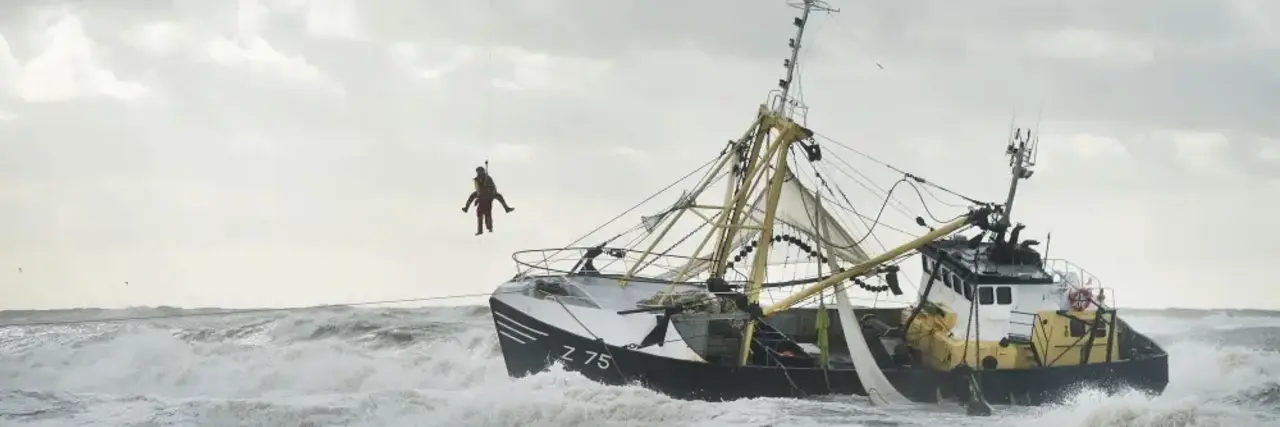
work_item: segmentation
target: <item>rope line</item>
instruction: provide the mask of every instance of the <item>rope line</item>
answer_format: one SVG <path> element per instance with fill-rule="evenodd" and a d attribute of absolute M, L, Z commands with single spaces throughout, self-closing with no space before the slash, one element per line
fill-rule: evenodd
<path fill-rule="evenodd" d="M 962 199 L 970 203 L 978 205 L 990 205 L 988 203 L 972 198 L 937 184 L 878 159 L 839 141 L 825 135 L 815 133 L 815 136 L 819 137 L 839 147 L 859 155 L 871 161 L 889 169 L 909 177 L 916 182 L 929 186 Z"/>
<path fill-rule="evenodd" d="M 873 179 L 868 176 L 843 157 L 832 151 L 824 153 L 835 159 L 839 164 L 828 162 L 823 163 L 868 191 L 879 196 L 887 191 Z M 906 216 L 911 217 L 910 209 L 900 200 L 894 198 L 893 204 L 894 209 Z M 813 164 L 811 166 L 816 169 L 827 169 L 823 165 Z M 843 189 L 839 190 L 843 193 Z"/>
<path fill-rule="evenodd" d="M 671 183 L 607 221 L 569 243 L 564 247 L 573 247 L 582 241 L 637 209 L 667 191 L 721 159 L 721 155 L 717 155 L 716 157 L 707 162 Z M 641 224 L 608 240 L 612 241 L 642 226 Z M 549 256 L 553 257 L 564 250 L 558 250 Z"/>
<path fill-rule="evenodd" d="M 618 374 L 621 379 L 625 382 L 629 381 L 625 372 L 621 370 L 617 359 L 612 353 L 610 349 L 610 345 L 601 337 L 596 334 L 583 322 L 558 298 L 553 298 L 571 318 L 598 343 L 600 344 L 604 351 L 612 361 L 611 365 Z M 538 291 L 545 295 L 551 295 L 543 291 Z"/>
<path fill-rule="evenodd" d="M 433 301 L 477 297 L 516 292 L 520 291 L 505 291 L 499 292 L 438 296 L 387 300 L 329 304 L 297 307 L 269 308 L 226 310 L 207 312 L 171 314 L 163 315 L 133 316 L 99 319 L 87 319 L 0 324 L 0 328 L 15 327 L 54 326 L 101 323 L 114 323 L 138 321 L 170 319 L 198 317 L 227 316 L 242 314 L 255 314 L 279 312 L 293 312 L 345 307 L 352 307 L 403 303 Z"/>
<path fill-rule="evenodd" d="M 485 38 L 485 56 L 481 90 L 481 123 L 483 143 L 488 149 L 492 149 L 493 138 L 492 107 L 494 72 L 494 15 L 494 7 L 493 0 L 489 0 L 486 7 Z M 486 171 L 489 171 L 487 158 L 485 164 Z"/>

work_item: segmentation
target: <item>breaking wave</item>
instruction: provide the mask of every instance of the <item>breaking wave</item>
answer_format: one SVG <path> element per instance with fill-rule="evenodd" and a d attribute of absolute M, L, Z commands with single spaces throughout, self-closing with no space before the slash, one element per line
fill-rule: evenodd
<path fill-rule="evenodd" d="M 638 387 L 608 387 L 558 369 L 519 380 L 507 377 L 487 309 L 478 306 L 416 309 L 359 309 L 351 308 L 160 319 L 120 323 L 92 323 L 0 328 L 0 424 L 17 426 L 108 425 L 421 426 L 691 426 L 838 425 L 861 426 L 969 425 L 1108 426 L 1266 426 L 1280 423 L 1280 316 L 1266 312 L 1133 310 L 1127 320 L 1165 345 L 1171 356 L 1171 382 L 1165 394 L 1155 397 L 1132 392 L 1109 397 L 1095 390 L 1082 390 L 1060 404 L 1036 408 L 998 408 L 995 419 L 967 419 L 956 408 L 937 406 L 909 410 L 873 408 L 847 396 L 811 400 L 759 399 L 720 403 L 677 401 Z M 0 313 L 2 324 L 93 318 L 170 315 L 215 312 L 165 308 Z"/>

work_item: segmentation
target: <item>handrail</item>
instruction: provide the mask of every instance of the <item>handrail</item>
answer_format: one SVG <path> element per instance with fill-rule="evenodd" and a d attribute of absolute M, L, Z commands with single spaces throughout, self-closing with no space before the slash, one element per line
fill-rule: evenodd
<path fill-rule="evenodd" d="M 517 268 L 516 278 L 552 275 L 566 275 L 578 273 L 572 270 L 578 266 L 587 250 L 602 250 L 603 254 L 597 257 L 594 263 L 600 276 L 615 276 L 622 277 L 626 271 L 626 262 L 629 255 L 638 255 L 642 252 L 634 249 L 615 247 L 583 246 L 579 247 L 545 248 L 523 250 L 512 253 L 511 258 Z M 674 254 L 651 254 L 649 259 L 673 259 L 687 262 L 696 258 Z M 624 265 L 618 273 L 609 273 L 609 267 L 621 260 Z M 672 281 L 640 277 L 636 280 L 666 283 L 672 283 Z M 566 256 L 552 258 L 547 256 L 564 252 Z M 703 282 L 675 282 L 701 286 Z M 540 259 L 530 260 L 529 257 L 540 257 Z M 660 267 L 651 263 L 649 267 Z M 611 256 L 620 253 L 621 257 Z M 672 269 L 679 268 L 675 265 Z"/>
<path fill-rule="evenodd" d="M 511 257 L 516 266 L 516 273 L 512 280 L 578 275 L 625 280 L 629 282 L 641 282 L 706 287 L 706 282 L 689 280 L 675 281 L 657 276 L 628 276 L 626 263 L 619 267 L 608 268 L 619 261 L 634 261 L 643 251 L 637 249 L 602 247 L 564 247 L 521 250 L 513 253 Z M 828 279 L 837 273 L 833 272 L 829 275 L 800 278 L 782 281 L 761 283 L 762 288 L 771 288 L 807 285 Z M 592 273 L 573 271 L 573 267 L 577 267 L 582 259 L 586 250 L 600 249 L 605 252 L 596 258 L 597 270 Z M 668 259 L 679 260 L 679 265 L 670 266 L 670 270 L 676 270 L 695 257 L 672 254 L 660 254 L 656 255 L 651 253 L 644 263 L 650 268 L 654 267 L 663 268 L 650 263 L 655 260 Z M 724 280 L 730 288 L 743 289 L 748 282 L 746 278 L 738 280 Z M 556 254 L 564 253 L 568 255 L 557 258 L 547 258 L 547 253 Z M 624 256 L 620 258 L 609 255 L 610 251 L 620 252 Z M 527 260 L 528 257 L 542 255 L 541 259 Z"/>
<path fill-rule="evenodd" d="M 1066 259 L 1059 258 L 1044 259 L 1044 268 L 1049 275 L 1053 278 L 1055 283 L 1066 280 L 1069 273 L 1075 273 L 1081 282 L 1077 284 L 1086 287 L 1100 287 L 1102 283 L 1100 279 L 1082 267 Z"/>

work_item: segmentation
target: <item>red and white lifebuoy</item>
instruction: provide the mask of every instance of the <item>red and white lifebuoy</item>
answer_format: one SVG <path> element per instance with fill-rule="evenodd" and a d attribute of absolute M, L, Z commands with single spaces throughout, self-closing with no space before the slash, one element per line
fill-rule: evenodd
<path fill-rule="evenodd" d="M 1093 295 L 1092 291 L 1086 288 L 1078 288 L 1072 290 L 1068 295 L 1068 299 L 1069 305 L 1072 311 L 1083 311 L 1088 308 L 1092 303 Z"/>

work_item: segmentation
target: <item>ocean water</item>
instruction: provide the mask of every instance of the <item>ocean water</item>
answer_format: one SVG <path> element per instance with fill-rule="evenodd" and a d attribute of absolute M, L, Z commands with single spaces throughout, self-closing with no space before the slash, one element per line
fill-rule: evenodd
<path fill-rule="evenodd" d="M 968 418 L 957 405 L 929 405 L 911 409 L 877 409 L 852 396 L 817 399 L 762 399 L 715 403 L 674 400 L 639 387 L 608 387 L 559 369 L 520 379 L 507 377 L 486 307 L 445 307 L 414 309 L 345 308 L 161 319 L 144 321 L 0 327 L 0 426 L 551 426 L 932 426 L 943 425 L 1068 427 L 1085 426 L 1280 426 L 1280 313 L 1235 311 L 1129 310 L 1126 318 L 1165 346 L 1171 354 L 1171 384 L 1161 397 L 1129 393 L 1111 396 L 1087 389 L 1056 405 L 1033 408 L 998 407 L 992 418 Z M 0 312 L 0 325 L 24 322 L 194 313 L 187 309 L 159 308 L 119 310 L 74 310 L 50 312 Z"/>

